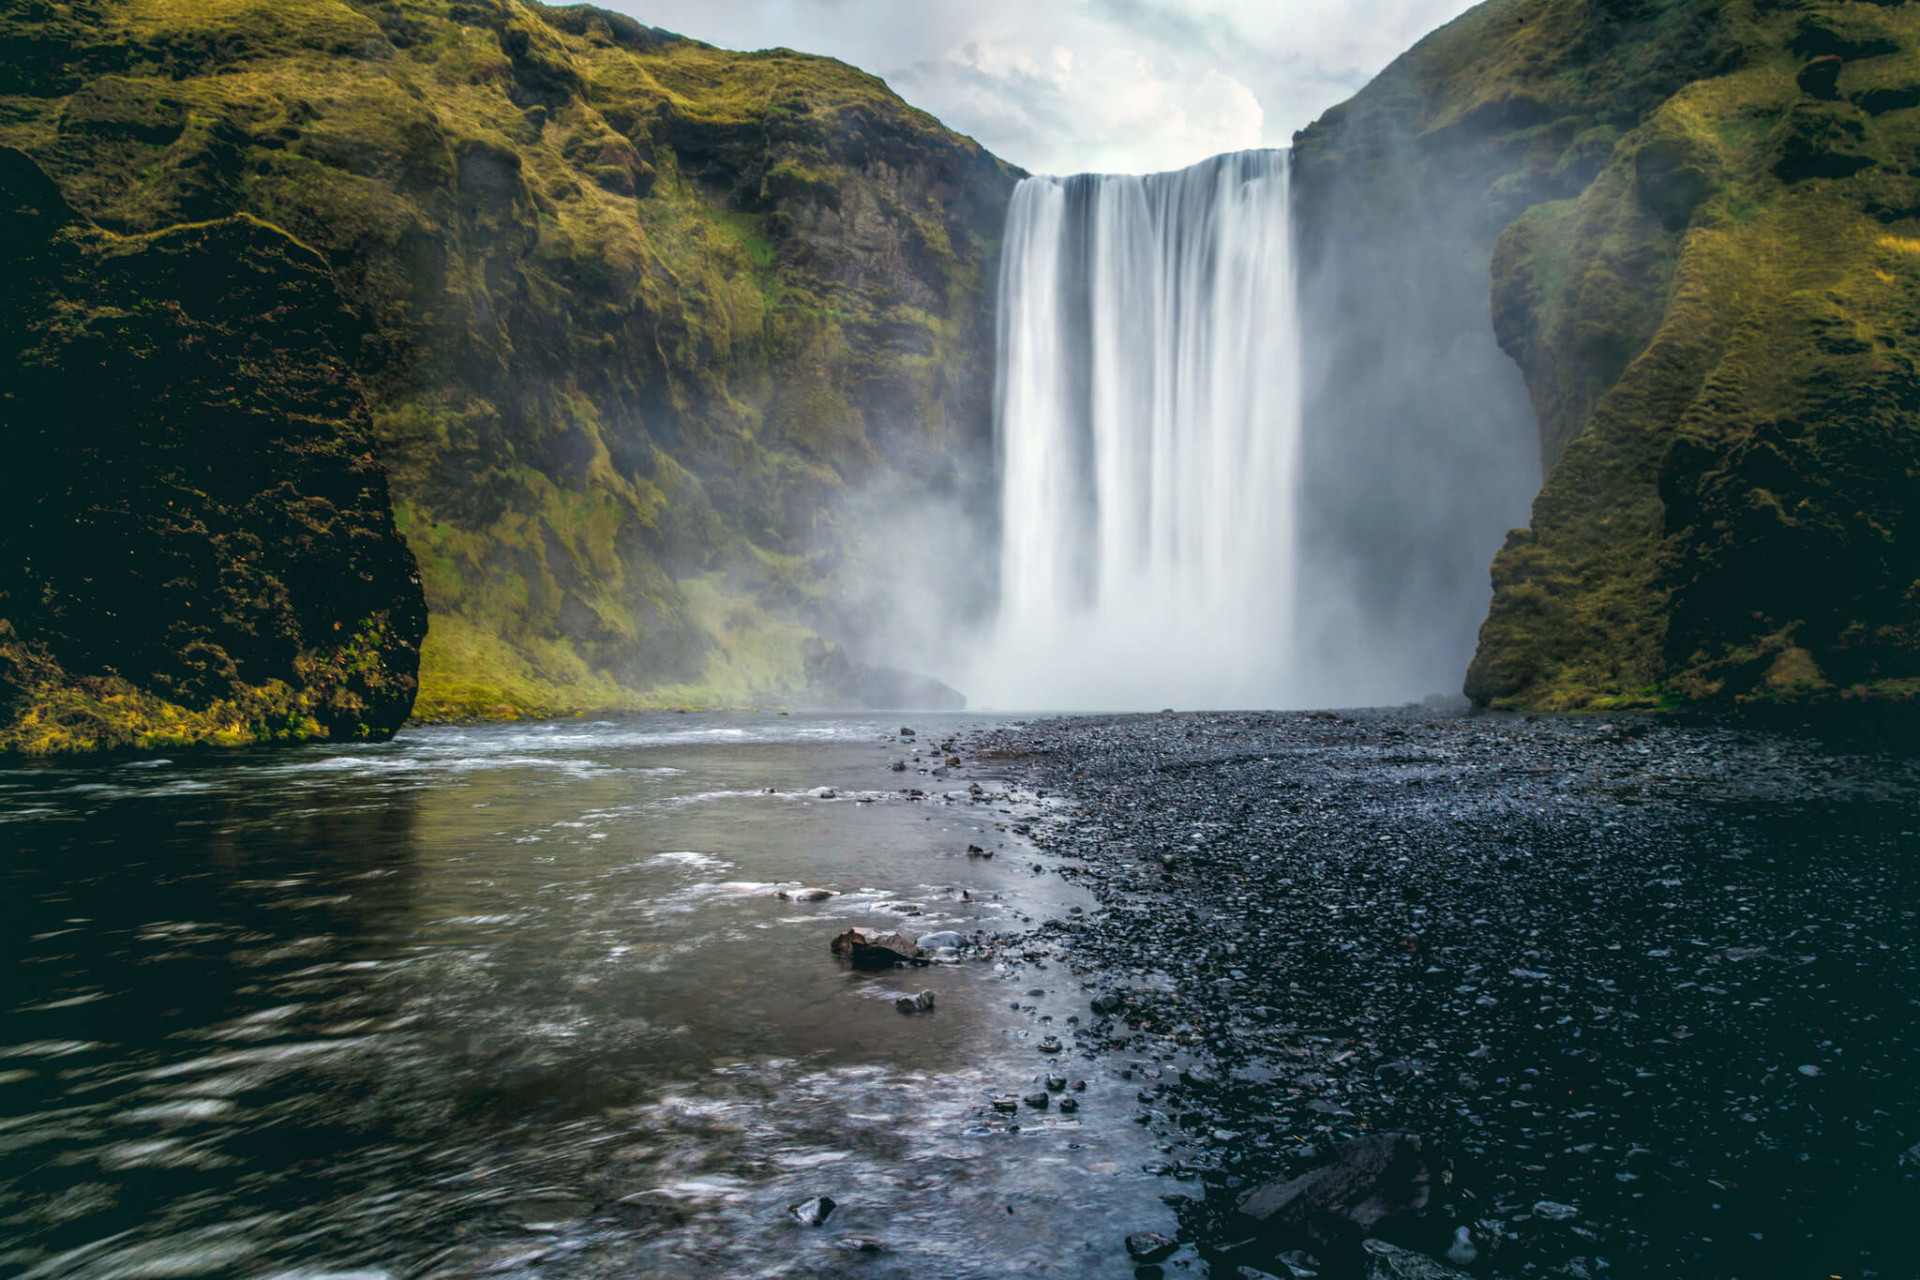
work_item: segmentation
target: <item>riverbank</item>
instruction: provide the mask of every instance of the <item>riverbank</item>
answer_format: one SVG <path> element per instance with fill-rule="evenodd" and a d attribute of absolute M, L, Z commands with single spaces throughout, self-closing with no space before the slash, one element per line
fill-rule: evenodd
<path fill-rule="evenodd" d="M 1920 765 L 1911 753 L 1836 749 L 1804 735 L 1666 724 L 1657 720 L 1477 717 L 1408 713 L 1147 716 L 1046 721 L 977 735 L 967 754 L 1073 801 L 1033 824 L 1031 835 L 1103 909 L 1059 928 L 1067 957 L 1107 1014 L 1076 1032 L 1107 1073 L 1139 1084 L 1137 1118 L 1155 1133 L 1172 1190 L 1183 1190 L 1181 1259 L 1198 1254 L 1216 1275 L 1333 1273 L 1362 1265 L 1357 1236 L 1337 1222 L 1260 1225 L 1237 1208 L 1249 1191 L 1338 1163 L 1353 1141 L 1392 1132 L 1419 1135 L 1427 1183 L 1385 1189 L 1405 1210 L 1369 1230 L 1440 1265 L 1481 1276 L 1908 1277 L 1920 1266 L 1920 1036 L 1915 1027 Z"/>

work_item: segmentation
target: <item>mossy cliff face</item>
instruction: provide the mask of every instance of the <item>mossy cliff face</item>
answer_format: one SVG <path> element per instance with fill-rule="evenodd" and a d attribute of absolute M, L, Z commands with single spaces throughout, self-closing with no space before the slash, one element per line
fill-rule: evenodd
<path fill-rule="evenodd" d="M 0 148 L 0 270 L 7 277 L 0 315 L 0 423 L 9 457 L 0 474 L 0 750 L 37 754 L 107 748 L 166 748 L 308 738 L 373 739 L 391 735 L 411 708 L 426 610 L 413 561 L 395 527 L 366 399 L 345 357 L 358 335 L 321 256 L 278 229 L 244 215 L 129 237 L 101 231 L 75 216 L 37 166 L 18 151 Z"/>
<path fill-rule="evenodd" d="M 843 497 L 868 485 L 967 500 L 983 491 L 990 460 L 990 288 L 1000 224 L 1015 174 L 862 74 L 822 58 L 721 52 L 592 9 L 442 0 L 97 0 L 11 6 L 0 21 L 0 140 L 33 156 L 79 213 L 123 237 L 246 213 L 318 250 L 365 331 L 352 359 L 369 395 L 400 528 L 418 558 L 432 617 L 421 666 L 420 715 L 511 715 L 800 696 L 839 656 L 817 634 L 835 630 Z"/>
<path fill-rule="evenodd" d="M 1503 342 L 1527 371 L 1546 439 L 1565 445 L 1525 532 L 1515 535 L 1494 565 L 1497 593 L 1469 690 L 1481 702 L 1554 708 L 1687 703 L 1756 707 L 1852 702 L 1906 704 L 1920 688 L 1920 380 L 1920 6 L 1858 3 L 1736 4 L 1712 13 L 1718 72 L 1684 85 L 1615 147 L 1605 168 L 1578 198 L 1537 207 L 1504 233 L 1494 258 L 1494 307 Z"/>
<path fill-rule="evenodd" d="M 1422 43 L 1351 104 L 1301 138 L 1302 180 L 1367 201 L 1357 238 L 1377 246 L 1435 217 L 1458 237 L 1443 249 L 1491 282 L 1493 330 L 1526 377 L 1547 475 L 1528 529 L 1514 532 L 1494 563 L 1495 594 L 1466 687 L 1479 705 L 1552 709 L 1907 700 L 1920 674 L 1920 531 L 1911 526 L 1920 451 L 1914 367 L 1920 315 L 1920 6 L 1807 0 L 1506 0 L 1482 6 Z"/>
<path fill-rule="evenodd" d="M 1595 0 L 1498 0 L 1481 6 L 1419 43 L 1354 99 L 1329 113 L 1296 138 L 1295 185 L 1308 368 L 1307 530 L 1334 574 L 1358 585 L 1362 605 L 1351 645 L 1396 642 L 1387 665 L 1417 667 L 1435 689 L 1458 681 L 1487 614 L 1487 561 L 1526 510 L 1564 443 L 1558 422 L 1535 419 L 1546 384 L 1495 327 L 1488 303 L 1491 262 L 1503 230 L 1539 207 L 1579 196 L 1607 168 L 1616 148 L 1673 94 L 1721 65 L 1713 3 L 1600 3 Z M 1569 378 L 1568 395 L 1586 392 L 1601 374 Z"/>

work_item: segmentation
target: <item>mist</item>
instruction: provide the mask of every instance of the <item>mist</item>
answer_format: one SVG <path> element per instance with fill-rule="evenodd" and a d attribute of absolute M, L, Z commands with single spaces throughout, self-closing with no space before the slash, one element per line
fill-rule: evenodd
<path fill-rule="evenodd" d="M 1273 709 L 1385 705 L 1458 694 L 1491 593 L 1489 565 L 1509 529 L 1524 524 L 1540 479 L 1538 435 L 1519 371 L 1496 345 L 1488 303 L 1485 208 L 1425 201 L 1384 222 L 1344 171 L 1276 151 L 1251 151 L 1158 176 L 1027 179 L 1014 193 L 999 271 L 993 453 L 964 500 L 892 487 L 860 497 L 849 522 L 864 584 L 858 649 L 872 662 L 932 673 L 980 706 L 1003 710 Z M 901 534 L 933 527 L 937 540 Z"/>

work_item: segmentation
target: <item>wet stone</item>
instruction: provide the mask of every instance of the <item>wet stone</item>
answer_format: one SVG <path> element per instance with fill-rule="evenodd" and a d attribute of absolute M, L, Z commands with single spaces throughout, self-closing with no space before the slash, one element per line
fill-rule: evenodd
<path fill-rule="evenodd" d="M 824 1226 L 837 1208 L 837 1203 L 830 1197 L 822 1195 L 789 1206 L 789 1214 L 803 1225 L 811 1227 Z"/>
<path fill-rule="evenodd" d="M 1130 1256 L 1140 1263 L 1157 1263 L 1171 1256 L 1178 1248 L 1178 1241 L 1156 1232 L 1137 1232 L 1126 1237 L 1125 1246 Z"/>

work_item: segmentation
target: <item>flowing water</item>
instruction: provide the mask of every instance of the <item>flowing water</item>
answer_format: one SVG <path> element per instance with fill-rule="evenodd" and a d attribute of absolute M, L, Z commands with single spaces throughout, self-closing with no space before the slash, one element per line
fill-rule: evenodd
<path fill-rule="evenodd" d="M 1173 1221 L 1141 1164 L 1154 1154 L 1117 1078 L 1093 1077 L 1078 1117 L 1024 1110 L 1012 1126 L 987 1105 L 1076 1060 L 1037 1053 L 1038 1039 L 1087 1014 L 1078 982 L 1026 942 L 956 966 L 858 975 L 829 956 L 828 938 L 850 924 L 1011 933 L 1091 907 L 1009 829 L 1046 811 L 1045 801 L 930 773 L 937 760 L 874 722 L 744 715 L 651 717 L 613 724 L 411 730 L 388 746 L 307 748 L 244 756 L 0 770 L 5 992 L 0 1007 L 0 1273 L 30 1277 L 614 1275 L 1110 1275 L 1126 1265 L 1121 1236 Z M 824 1193 L 841 1205 L 823 1227 L 801 1226 L 787 1206 Z M 892 1001 L 922 988 L 938 994 L 933 1014 L 902 1016 Z M 919 723 L 921 744 L 982 721 L 952 717 Z M 806 885 L 843 891 L 819 904 L 780 900 L 778 890 Z"/>
<path fill-rule="evenodd" d="M 1007 225 L 1001 285 L 997 428 L 1002 480 L 1001 601 L 995 630 L 962 685 L 985 706 L 1283 706 L 1301 696 L 1291 653 L 1296 570 L 1293 512 L 1300 439 L 1300 370 L 1289 212 L 1288 153 L 1255 151 L 1225 155 L 1172 174 L 1027 179 L 1015 191 Z"/>

